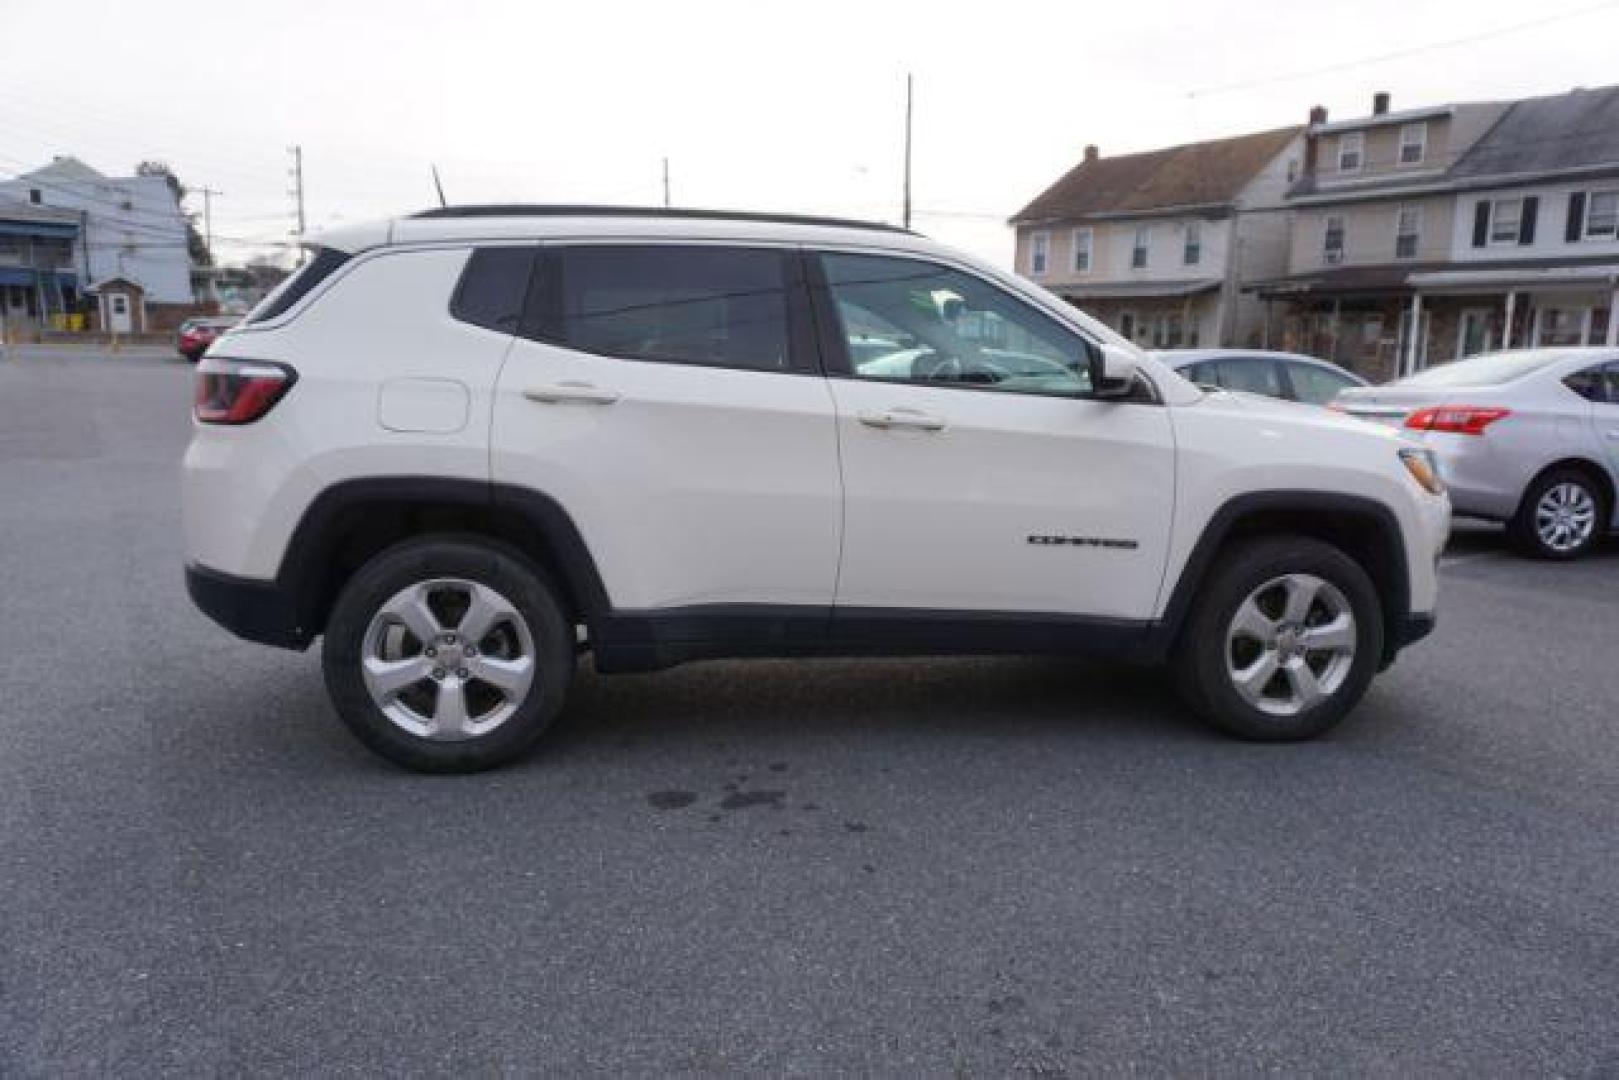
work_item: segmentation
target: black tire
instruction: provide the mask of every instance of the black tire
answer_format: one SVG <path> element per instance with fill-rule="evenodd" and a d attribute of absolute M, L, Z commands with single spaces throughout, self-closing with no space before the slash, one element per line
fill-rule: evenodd
<path fill-rule="evenodd" d="M 1196 597 L 1172 656 L 1178 688 L 1190 709 L 1215 728 L 1239 738 L 1260 741 L 1294 741 L 1316 737 L 1338 724 L 1360 701 L 1379 666 L 1384 640 L 1383 612 L 1375 587 L 1363 568 L 1338 548 L 1308 537 L 1285 535 L 1244 540 L 1223 550 L 1214 569 Z M 1251 703 L 1238 691 L 1229 669 L 1232 647 L 1227 636 L 1238 609 L 1257 589 L 1286 575 L 1310 575 L 1331 585 L 1354 618 L 1354 653 L 1343 662 L 1344 673 L 1334 689 L 1316 704 L 1287 716 L 1275 715 Z M 1315 663 L 1323 658 L 1313 653 L 1304 662 Z"/>
<path fill-rule="evenodd" d="M 511 548 L 476 537 L 436 537 L 402 543 L 376 556 L 351 577 L 339 595 L 327 625 L 322 652 L 323 669 L 329 693 L 341 720 L 367 747 L 388 760 L 412 770 L 433 773 L 469 773 L 500 766 L 526 754 L 556 718 L 566 698 L 576 665 L 575 633 L 559 599 L 560 593 L 544 574 Z M 439 741 L 411 731 L 390 719 L 369 692 L 360 662 L 373 621 L 384 604 L 411 585 L 444 578 L 464 580 L 491 588 L 520 615 L 531 641 L 534 661 L 532 681 L 508 718 L 486 732 L 453 741 Z M 416 684 L 412 694 L 443 693 L 442 679 L 436 689 L 430 681 Z M 465 701 L 472 700 L 474 682 L 466 682 Z M 516 627 L 508 622 L 499 633 L 512 634 Z"/>
<path fill-rule="evenodd" d="M 1558 468 L 1543 474 L 1530 484 L 1516 513 L 1508 526 L 1509 538 L 1520 551 L 1532 557 L 1555 561 L 1564 561 L 1581 557 L 1593 549 L 1607 531 L 1611 511 L 1605 490 L 1585 471 L 1573 468 Z M 1565 484 L 1576 485 L 1591 501 L 1595 508 L 1594 524 L 1586 538 L 1568 547 L 1555 546 L 1542 536 L 1537 526 L 1537 510 L 1542 500 L 1552 489 Z"/>

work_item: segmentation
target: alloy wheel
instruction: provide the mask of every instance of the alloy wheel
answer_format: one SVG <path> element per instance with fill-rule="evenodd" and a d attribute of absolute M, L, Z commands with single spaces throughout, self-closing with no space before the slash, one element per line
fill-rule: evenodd
<path fill-rule="evenodd" d="M 1545 491 L 1536 505 L 1535 514 L 1536 533 L 1542 544 L 1552 551 L 1563 554 L 1576 550 L 1590 540 L 1596 524 L 1596 502 L 1590 492 L 1577 483 L 1565 481 L 1553 485 Z"/>
<path fill-rule="evenodd" d="M 1238 606 L 1227 628 L 1225 651 L 1228 677 L 1239 695 L 1253 707 L 1274 717 L 1294 717 L 1333 696 L 1343 686 L 1354 664 L 1358 630 L 1351 605 L 1343 593 L 1331 583 L 1313 574 L 1297 573 L 1272 578 L 1254 589 Z"/>
<path fill-rule="evenodd" d="M 443 741 L 458 741 L 484 736 L 512 717 L 527 696 L 536 676 L 536 652 L 530 628 L 512 601 L 484 584 L 460 578 L 439 578 L 407 586 L 379 607 L 366 630 L 360 660 L 364 684 L 374 704 L 394 724 L 414 736 Z"/>

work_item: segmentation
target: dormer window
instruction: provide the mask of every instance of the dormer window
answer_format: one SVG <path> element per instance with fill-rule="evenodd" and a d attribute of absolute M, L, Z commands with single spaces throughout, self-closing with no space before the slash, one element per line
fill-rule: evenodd
<path fill-rule="evenodd" d="M 1358 172 L 1362 168 L 1364 152 L 1364 138 L 1361 132 L 1341 134 L 1338 145 L 1338 168 L 1340 172 Z"/>
<path fill-rule="evenodd" d="M 1403 124 L 1400 134 L 1399 159 L 1401 164 L 1419 164 L 1424 160 L 1426 152 L 1427 123 Z"/>

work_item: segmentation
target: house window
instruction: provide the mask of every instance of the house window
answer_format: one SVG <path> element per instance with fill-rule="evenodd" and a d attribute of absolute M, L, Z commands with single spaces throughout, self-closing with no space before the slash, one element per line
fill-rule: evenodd
<path fill-rule="evenodd" d="M 1136 325 L 1135 313 L 1127 311 L 1120 313 L 1118 327 L 1120 335 L 1129 340 L 1134 341 Z"/>
<path fill-rule="evenodd" d="M 1093 230 L 1089 228 L 1074 229 L 1072 235 L 1073 257 L 1073 271 L 1081 273 L 1090 271 L 1092 264 Z"/>
<path fill-rule="evenodd" d="M 1590 324 L 1590 310 L 1585 308 L 1542 308 L 1537 311 L 1537 320 L 1533 345 L 1543 347 L 1578 346 L 1585 344 Z"/>
<path fill-rule="evenodd" d="M 1200 262 L 1201 254 L 1201 222 L 1194 220 L 1186 224 L 1184 241 L 1183 260 L 1185 265 L 1196 265 Z"/>
<path fill-rule="evenodd" d="M 29 202 L 36 205 L 42 203 L 42 194 L 39 188 L 31 188 L 29 191 Z"/>
<path fill-rule="evenodd" d="M 1360 170 L 1363 162 L 1364 142 L 1363 133 L 1356 132 L 1340 135 L 1338 146 L 1338 167 L 1340 172 L 1355 172 Z"/>
<path fill-rule="evenodd" d="M 1049 246 L 1049 234 L 1045 232 L 1036 232 L 1031 235 L 1030 258 L 1029 265 L 1031 275 L 1040 276 L 1046 274 L 1048 266 Z"/>
<path fill-rule="evenodd" d="M 1133 268 L 1145 268 L 1148 263 L 1148 257 L 1150 234 L 1150 229 L 1146 226 L 1140 226 L 1135 229 L 1131 264 Z"/>
<path fill-rule="evenodd" d="M 1619 234 L 1619 189 L 1593 192 L 1589 196 L 1584 235 L 1588 239 L 1615 239 Z"/>
<path fill-rule="evenodd" d="M 1286 170 L 1286 179 L 1289 184 L 1293 183 L 1298 179 L 1299 171 L 1299 161 L 1295 158 L 1290 158 L 1287 163 Z"/>
<path fill-rule="evenodd" d="M 1344 253 L 1344 237 L 1345 227 L 1344 218 L 1339 215 L 1330 215 L 1325 220 L 1324 245 L 1324 260 L 1329 264 L 1336 264 L 1343 261 Z"/>
<path fill-rule="evenodd" d="M 1420 164 L 1425 158 L 1427 131 L 1427 123 L 1416 123 L 1402 126 L 1400 136 L 1399 160 L 1401 164 Z"/>
<path fill-rule="evenodd" d="M 1523 200 L 1519 198 L 1493 200 L 1491 206 L 1489 240 L 1490 244 L 1518 244 L 1522 214 Z"/>
<path fill-rule="evenodd" d="M 1405 259 L 1414 258 L 1418 250 L 1421 222 L 1421 211 L 1419 207 L 1400 207 L 1397 214 L 1397 224 L 1395 254 L 1397 258 Z"/>
<path fill-rule="evenodd" d="M 1150 339 L 1152 347 L 1160 349 L 1177 348 L 1183 345 L 1183 326 L 1181 316 L 1177 314 L 1165 314 L 1150 320 Z"/>

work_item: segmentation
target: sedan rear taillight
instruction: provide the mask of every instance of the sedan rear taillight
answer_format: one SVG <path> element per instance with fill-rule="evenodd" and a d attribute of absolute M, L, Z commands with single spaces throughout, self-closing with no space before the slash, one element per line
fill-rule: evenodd
<path fill-rule="evenodd" d="M 240 425 L 253 423 L 264 416 L 281 400 L 296 381 L 296 372 L 290 366 L 272 362 L 211 359 L 197 373 L 194 400 L 194 416 L 201 424 Z"/>
<path fill-rule="evenodd" d="M 1495 407 L 1479 407 L 1446 405 L 1418 409 L 1407 418 L 1404 427 L 1415 430 L 1475 435 L 1482 435 L 1490 424 L 1510 415 L 1510 409 Z"/>

